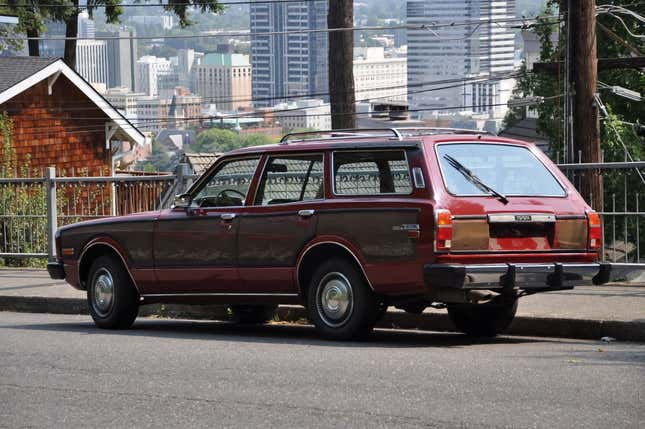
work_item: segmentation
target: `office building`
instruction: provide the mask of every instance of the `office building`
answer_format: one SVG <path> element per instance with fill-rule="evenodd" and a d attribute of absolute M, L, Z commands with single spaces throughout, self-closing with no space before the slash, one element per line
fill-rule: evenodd
<path fill-rule="evenodd" d="M 135 66 L 135 91 L 144 93 L 149 96 L 154 97 L 158 95 L 158 81 L 159 75 L 171 73 L 172 69 L 171 62 L 164 58 L 146 55 L 138 59 Z"/>
<path fill-rule="evenodd" d="M 104 37 L 107 46 L 108 64 L 108 79 L 107 88 L 122 87 L 126 87 L 133 91 L 135 90 L 135 65 L 137 57 L 137 41 L 132 39 L 136 34 L 132 31 L 120 31 L 102 32 L 97 32 L 96 35 L 100 38 Z"/>
<path fill-rule="evenodd" d="M 215 104 L 219 111 L 232 111 L 251 106 L 251 90 L 252 74 L 248 55 L 234 54 L 208 53 L 202 58 L 199 64 L 193 66 L 193 70 L 195 81 L 195 92 L 203 97 L 205 104 Z"/>
<path fill-rule="evenodd" d="M 250 7 L 251 50 L 253 76 L 253 98 L 255 107 L 267 107 L 277 103 L 281 97 L 287 98 L 292 95 L 328 93 L 328 36 L 327 32 L 311 33 L 296 33 L 272 35 L 261 35 L 267 32 L 285 32 L 301 30 L 323 29 L 327 28 L 327 0 L 315 1 L 297 3 L 291 2 L 262 2 L 252 3 Z"/>
<path fill-rule="evenodd" d="M 330 105 L 319 99 L 304 99 L 293 102 L 279 104 L 274 106 L 275 116 L 283 130 L 301 130 L 305 129 L 318 130 L 327 130 L 331 129 L 331 122 Z"/>
<path fill-rule="evenodd" d="M 355 97 L 357 101 L 399 102 L 405 103 L 407 99 L 407 57 L 385 57 L 384 47 L 369 47 L 367 48 L 355 48 L 353 69 L 355 85 Z"/>
<path fill-rule="evenodd" d="M 82 39 L 77 41 L 76 50 L 76 71 L 87 81 L 92 84 L 102 84 L 108 87 L 108 77 L 109 73 L 108 66 L 108 58 L 107 45 L 104 40 L 92 40 Z"/>
<path fill-rule="evenodd" d="M 425 25 L 430 28 L 412 28 L 408 30 L 408 83 L 416 93 L 409 96 L 411 110 L 421 109 L 429 113 L 463 110 L 470 110 L 480 113 L 486 112 L 497 115 L 503 113 L 493 107 L 497 104 L 503 104 L 510 96 L 510 84 L 492 81 L 459 85 L 458 79 L 487 78 L 511 73 L 514 69 L 515 35 L 510 23 L 503 20 L 515 17 L 515 0 L 408 0 L 407 5 L 407 23 L 414 27 Z M 434 90 L 456 80 L 453 88 Z M 463 23 L 459 25 L 436 26 L 450 23 Z"/>

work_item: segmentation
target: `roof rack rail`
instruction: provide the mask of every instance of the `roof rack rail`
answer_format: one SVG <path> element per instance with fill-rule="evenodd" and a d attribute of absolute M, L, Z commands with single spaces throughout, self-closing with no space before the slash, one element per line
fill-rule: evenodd
<path fill-rule="evenodd" d="M 339 138 L 356 137 L 360 138 L 375 137 L 375 133 L 386 134 L 386 133 L 391 134 L 393 138 L 400 140 L 403 138 L 402 134 L 395 128 L 363 128 L 361 129 L 358 128 L 354 129 L 343 129 L 319 131 L 311 131 L 291 133 L 284 135 L 278 144 L 287 144 L 291 141 L 294 140 L 293 137 L 303 137 L 311 135 L 329 135 L 333 138 Z M 300 139 L 301 141 L 305 139 Z"/>
<path fill-rule="evenodd" d="M 477 130 L 458 128 L 432 127 L 404 127 L 396 129 L 401 135 L 405 136 L 412 132 L 412 133 L 416 132 L 416 135 L 421 135 L 433 133 L 441 133 L 464 134 L 484 134 L 489 135 L 496 136 L 496 134 L 492 132 L 484 130 Z"/>

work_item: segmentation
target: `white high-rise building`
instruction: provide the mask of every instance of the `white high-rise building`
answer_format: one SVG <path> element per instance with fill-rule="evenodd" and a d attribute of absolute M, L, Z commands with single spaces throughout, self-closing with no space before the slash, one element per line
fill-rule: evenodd
<path fill-rule="evenodd" d="M 257 33 L 321 29 L 327 28 L 327 0 L 315 0 L 308 2 L 252 2 L 250 8 L 251 56 L 253 75 L 252 89 L 255 107 L 268 107 L 280 102 L 279 97 L 288 98 L 289 95 L 302 95 L 328 92 L 328 34 L 324 32 L 279 34 L 275 35 L 261 35 Z"/>
<path fill-rule="evenodd" d="M 355 85 L 355 97 L 357 101 L 398 102 L 406 103 L 407 99 L 407 57 L 385 57 L 384 47 L 368 47 L 366 48 L 355 48 L 354 55 L 353 69 Z"/>
<path fill-rule="evenodd" d="M 76 71 L 86 80 L 92 84 L 102 84 L 107 86 L 109 77 L 108 56 L 107 44 L 105 40 L 92 40 L 82 39 L 77 41 L 76 52 Z"/>
<path fill-rule="evenodd" d="M 137 59 L 135 70 L 135 91 L 144 93 L 150 96 L 158 96 L 158 76 L 162 74 L 167 74 L 171 73 L 172 69 L 171 61 L 167 59 L 147 55 Z"/>
<path fill-rule="evenodd" d="M 426 25 L 431 29 L 408 29 L 408 84 L 411 88 L 409 97 L 410 109 L 415 110 L 420 109 L 438 112 L 451 112 L 450 108 L 459 107 L 463 110 L 498 115 L 503 113 L 494 105 L 505 103 L 510 96 L 511 84 L 498 81 L 459 84 L 444 82 L 459 79 L 496 76 L 508 74 L 514 70 L 515 36 L 512 24 L 503 20 L 515 17 L 515 0 L 408 0 L 407 5 L 407 23 L 412 26 Z M 438 90 L 431 89 L 451 85 L 455 87 Z M 459 25 L 443 26 L 439 25 L 452 23 Z M 458 24 L 469 21 L 469 25 Z"/>

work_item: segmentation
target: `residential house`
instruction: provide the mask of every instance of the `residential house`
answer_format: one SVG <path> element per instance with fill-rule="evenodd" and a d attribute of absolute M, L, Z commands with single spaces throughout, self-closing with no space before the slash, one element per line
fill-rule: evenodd
<path fill-rule="evenodd" d="M 145 144 L 145 136 L 107 101 L 85 80 L 75 71 L 66 65 L 62 59 L 35 57 L 0 57 L 0 113 L 6 112 L 13 123 L 12 144 L 15 150 L 18 163 L 22 166 L 28 162 L 33 170 L 55 165 L 59 170 L 72 171 L 84 171 L 92 175 L 114 171 L 116 160 L 135 146 Z"/>

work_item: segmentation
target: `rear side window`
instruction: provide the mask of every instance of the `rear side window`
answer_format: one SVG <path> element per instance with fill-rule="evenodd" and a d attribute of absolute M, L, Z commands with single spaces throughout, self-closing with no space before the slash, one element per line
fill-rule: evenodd
<path fill-rule="evenodd" d="M 489 191 L 472 179 L 472 174 L 494 190 L 507 196 L 566 196 L 565 190 L 546 167 L 529 149 L 519 146 L 488 143 L 451 143 L 437 145 L 436 150 L 445 184 L 449 192 L 454 195 L 465 196 L 488 195 Z"/>
<path fill-rule="evenodd" d="M 273 157 L 268 160 L 262 179 L 256 200 L 256 205 L 272 205 L 319 199 L 324 198 L 323 161 L 323 156 L 319 154 L 299 157 Z"/>
<path fill-rule="evenodd" d="M 365 152 L 361 151 L 343 152 L 337 152 L 333 154 L 334 190 L 335 194 L 360 196 L 366 195 L 401 194 L 407 195 L 412 192 L 409 167 L 404 149 L 387 151 Z"/>

